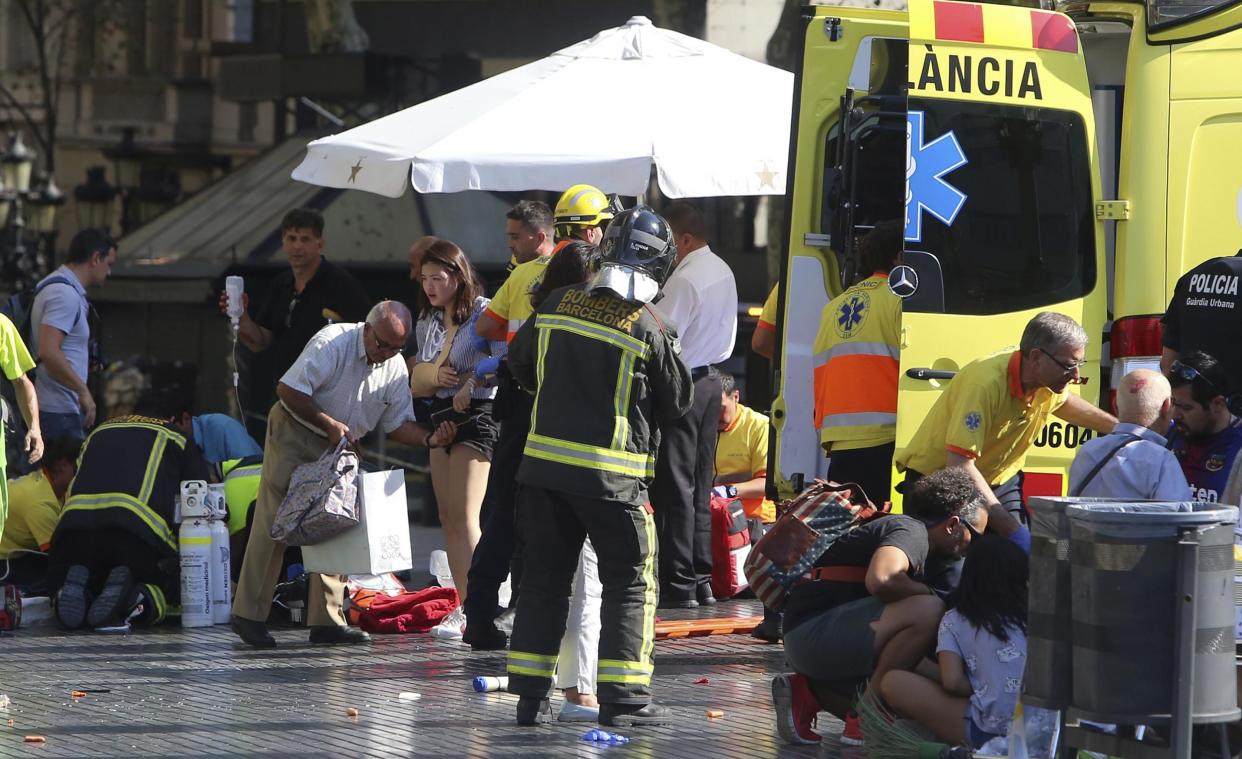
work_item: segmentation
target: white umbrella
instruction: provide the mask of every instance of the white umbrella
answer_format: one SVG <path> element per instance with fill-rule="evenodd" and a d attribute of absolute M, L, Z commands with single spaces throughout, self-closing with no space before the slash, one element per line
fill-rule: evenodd
<path fill-rule="evenodd" d="M 322 186 L 365 190 L 392 197 L 402 196 L 409 180 L 418 192 L 561 190 L 583 181 L 607 191 L 636 196 L 646 190 L 652 164 L 656 164 L 660 189 L 669 197 L 784 194 L 793 83 L 792 75 L 689 36 L 659 28 L 641 15 L 548 57 L 336 135 L 310 142 L 306 157 L 292 174 L 294 179 Z"/>

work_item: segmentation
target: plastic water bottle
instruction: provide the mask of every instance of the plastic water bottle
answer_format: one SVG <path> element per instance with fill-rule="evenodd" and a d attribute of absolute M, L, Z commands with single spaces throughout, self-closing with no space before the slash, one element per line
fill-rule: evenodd
<path fill-rule="evenodd" d="M 509 680 L 507 676 L 494 677 L 490 676 L 476 676 L 472 683 L 474 691 L 478 693 L 499 692 L 506 692 Z"/>

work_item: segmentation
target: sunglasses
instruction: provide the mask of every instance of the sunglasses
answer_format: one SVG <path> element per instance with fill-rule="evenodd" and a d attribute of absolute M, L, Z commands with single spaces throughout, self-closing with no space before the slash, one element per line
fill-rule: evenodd
<path fill-rule="evenodd" d="M 399 352 L 403 346 L 399 345 L 393 345 L 381 340 L 375 330 L 371 327 L 371 334 L 377 350 L 381 352 L 394 353 Z"/>
<path fill-rule="evenodd" d="M 967 521 L 965 520 L 960 520 L 962 524 L 969 533 L 973 539 L 978 539 L 982 537 L 982 533 L 980 532 Z"/>
<path fill-rule="evenodd" d="M 1207 377 L 1201 372 L 1192 366 L 1187 365 L 1179 360 L 1174 360 L 1170 366 L 1170 373 L 1175 375 L 1187 381 L 1201 380 L 1214 390 L 1218 390 L 1217 386 Z"/>
<path fill-rule="evenodd" d="M 1046 356 L 1067 374 L 1071 374 L 1083 368 L 1087 364 L 1086 360 L 1070 363 L 1063 362 L 1046 350 L 1037 347 L 1036 349 Z"/>

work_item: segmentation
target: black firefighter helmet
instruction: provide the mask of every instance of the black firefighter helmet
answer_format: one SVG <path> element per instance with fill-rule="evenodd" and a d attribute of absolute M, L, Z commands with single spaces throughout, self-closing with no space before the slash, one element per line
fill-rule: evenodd
<path fill-rule="evenodd" d="M 607 289 L 628 300 L 646 303 L 653 299 L 669 275 L 676 260 L 676 247 L 671 229 L 667 221 L 648 206 L 640 205 L 615 215 L 607 228 L 600 245 L 601 255 L 600 268 L 592 283 L 592 289 Z"/>

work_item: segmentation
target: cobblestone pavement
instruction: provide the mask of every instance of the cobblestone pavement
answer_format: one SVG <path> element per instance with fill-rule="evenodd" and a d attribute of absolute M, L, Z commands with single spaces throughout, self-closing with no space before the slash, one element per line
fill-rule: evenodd
<path fill-rule="evenodd" d="M 13 701 L 7 714 L 0 712 L 0 757 L 154 757 L 287 756 L 291 757 L 622 756 L 660 757 L 863 756 L 857 749 L 839 750 L 835 740 L 841 725 L 821 714 L 820 730 L 830 737 L 819 747 L 784 747 L 775 735 L 769 688 L 770 675 L 783 669 L 781 648 L 738 635 L 660 641 L 656 648 L 655 698 L 676 711 L 675 726 L 624 730 L 633 741 L 625 746 L 597 746 L 579 740 L 592 724 L 561 724 L 521 729 L 513 722 L 515 695 L 474 693 L 469 686 L 474 675 L 503 674 L 503 651 L 474 655 L 467 646 L 422 635 L 375 636 L 372 645 L 349 648 L 311 647 L 302 628 L 274 628 L 279 648 L 262 651 L 243 645 L 223 626 L 185 630 L 172 626 L 121 636 L 63 632 L 42 625 L 0 639 L 0 691 Z M 758 614 L 756 601 L 720 603 L 709 616 Z M 45 744 L 24 743 L 30 735 L 45 736 Z M 707 709 L 724 711 L 722 719 L 707 719 Z M 400 700 L 402 692 L 420 694 L 417 701 Z M 75 690 L 88 692 L 83 698 L 70 697 Z"/>

